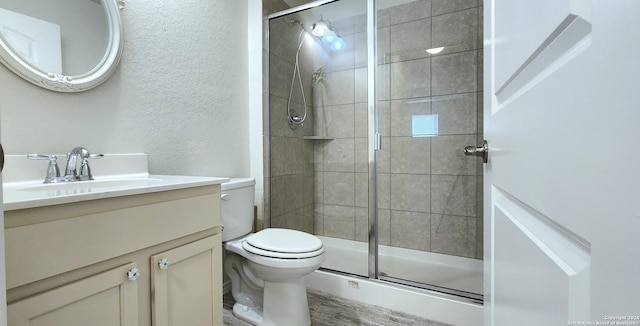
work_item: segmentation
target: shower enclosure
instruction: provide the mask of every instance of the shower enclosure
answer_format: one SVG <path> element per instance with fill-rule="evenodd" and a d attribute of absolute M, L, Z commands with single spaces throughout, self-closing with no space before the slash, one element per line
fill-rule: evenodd
<path fill-rule="evenodd" d="M 321 0 L 268 15 L 268 153 L 266 173 L 267 204 L 270 226 L 300 230 L 320 236 L 325 246 L 327 259 L 322 268 L 338 272 L 407 285 L 478 301 L 482 300 L 482 161 L 464 156 L 462 148 L 482 142 L 482 2 L 478 0 L 455 1 L 435 0 Z"/>

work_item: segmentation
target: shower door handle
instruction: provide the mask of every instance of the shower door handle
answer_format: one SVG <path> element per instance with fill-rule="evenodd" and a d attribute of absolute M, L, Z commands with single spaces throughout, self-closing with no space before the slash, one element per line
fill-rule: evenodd
<path fill-rule="evenodd" d="M 476 156 L 481 157 L 484 163 L 488 163 L 488 155 L 489 149 L 488 144 L 486 140 L 483 141 L 483 145 L 482 147 L 470 146 L 466 146 L 464 150 L 464 154 L 467 156 Z"/>

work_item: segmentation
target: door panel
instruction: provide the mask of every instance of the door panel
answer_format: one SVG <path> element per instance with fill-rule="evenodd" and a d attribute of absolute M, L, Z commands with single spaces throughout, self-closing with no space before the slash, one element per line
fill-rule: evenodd
<path fill-rule="evenodd" d="M 222 304 L 218 302 L 222 297 L 222 268 L 220 263 L 221 247 L 221 234 L 213 236 L 155 255 L 151 257 L 152 315 L 152 322 L 153 326 L 186 325 L 222 325 Z"/>
<path fill-rule="evenodd" d="M 478 39 L 482 31 L 478 22 L 482 7 L 474 1 L 447 5 L 418 0 L 395 3 L 388 1 L 376 1 L 377 15 L 376 45 L 378 57 L 375 78 L 375 98 L 370 101 L 376 101 L 375 118 L 382 145 L 375 155 L 376 191 L 371 191 L 377 195 L 378 273 L 381 279 L 405 282 L 427 288 L 481 300 L 482 286 L 482 243 L 479 239 L 482 213 L 478 198 L 482 197 L 482 179 L 479 159 L 466 157 L 460 148 L 476 144 L 482 133 L 478 126 L 478 114 L 482 108 L 477 98 L 482 86 L 477 82 L 483 71 L 479 62 L 482 46 Z"/>
<path fill-rule="evenodd" d="M 640 38 L 640 29 L 635 22 L 640 3 L 630 1 L 549 1 L 541 3 L 521 0 L 494 0 L 485 2 L 485 117 L 485 133 L 489 146 L 489 161 L 485 168 L 485 278 L 486 325 L 565 325 L 569 322 L 603 322 L 612 316 L 633 316 L 638 314 L 640 285 L 635 281 L 640 273 L 640 236 L 640 213 L 636 204 L 640 194 L 640 177 L 636 171 L 640 153 L 631 149 L 640 138 L 637 81 L 640 65 L 636 57 L 640 44 L 627 41 Z"/>
<path fill-rule="evenodd" d="M 494 247 L 494 261 L 495 279 L 494 286 L 496 302 L 505 303 L 496 312 L 495 325 L 518 325 L 524 318 L 533 325 L 561 325 L 570 320 L 588 320 L 588 312 L 590 257 L 589 247 L 578 238 L 573 237 L 568 231 L 553 223 L 552 219 L 535 211 L 494 187 L 492 193 L 494 208 L 493 223 L 495 232 Z M 541 311 L 549 312 L 541 315 Z"/>
<path fill-rule="evenodd" d="M 495 21 L 495 56 L 496 74 L 495 78 L 496 86 L 499 92 L 533 62 L 559 36 L 578 18 L 583 21 L 589 22 L 591 14 L 591 6 L 588 0 L 546 0 L 542 1 L 495 1 L 495 15 L 500 18 Z M 571 40 L 562 43 L 570 44 L 575 40 Z"/>
<path fill-rule="evenodd" d="M 138 293 L 137 282 L 128 279 L 127 272 L 136 267 L 135 262 L 105 272 L 12 304 L 8 308 L 8 324 L 18 326 L 42 326 L 57 325 L 74 326 L 87 325 L 110 326 L 138 326 Z"/>

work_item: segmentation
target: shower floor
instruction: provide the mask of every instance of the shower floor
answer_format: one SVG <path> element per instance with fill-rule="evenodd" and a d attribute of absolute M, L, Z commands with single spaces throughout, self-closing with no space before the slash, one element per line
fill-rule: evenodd
<path fill-rule="evenodd" d="M 381 275 L 415 282 L 433 285 L 478 294 L 483 294 L 483 260 L 446 255 L 396 247 L 379 245 L 379 271 Z M 322 241 L 325 248 L 326 259 L 321 267 L 332 270 L 363 276 L 368 276 L 368 243 L 322 236 L 318 236 Z"/>

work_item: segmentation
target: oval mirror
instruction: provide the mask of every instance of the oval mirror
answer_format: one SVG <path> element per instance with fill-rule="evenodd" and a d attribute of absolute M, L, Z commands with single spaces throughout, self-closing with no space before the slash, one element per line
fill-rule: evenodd
<path fill-rule="evenodd" d="M 54 91 L 67 92 L 77 92 L 87 90 L 97 86 L 103 82 L 114 72 L 121 57 L 123 40 L 123 34 L 119 12 L 124 6 L 124 0 L 0 0 L 0 61 L 11 70 L 31 83 Z"/>

